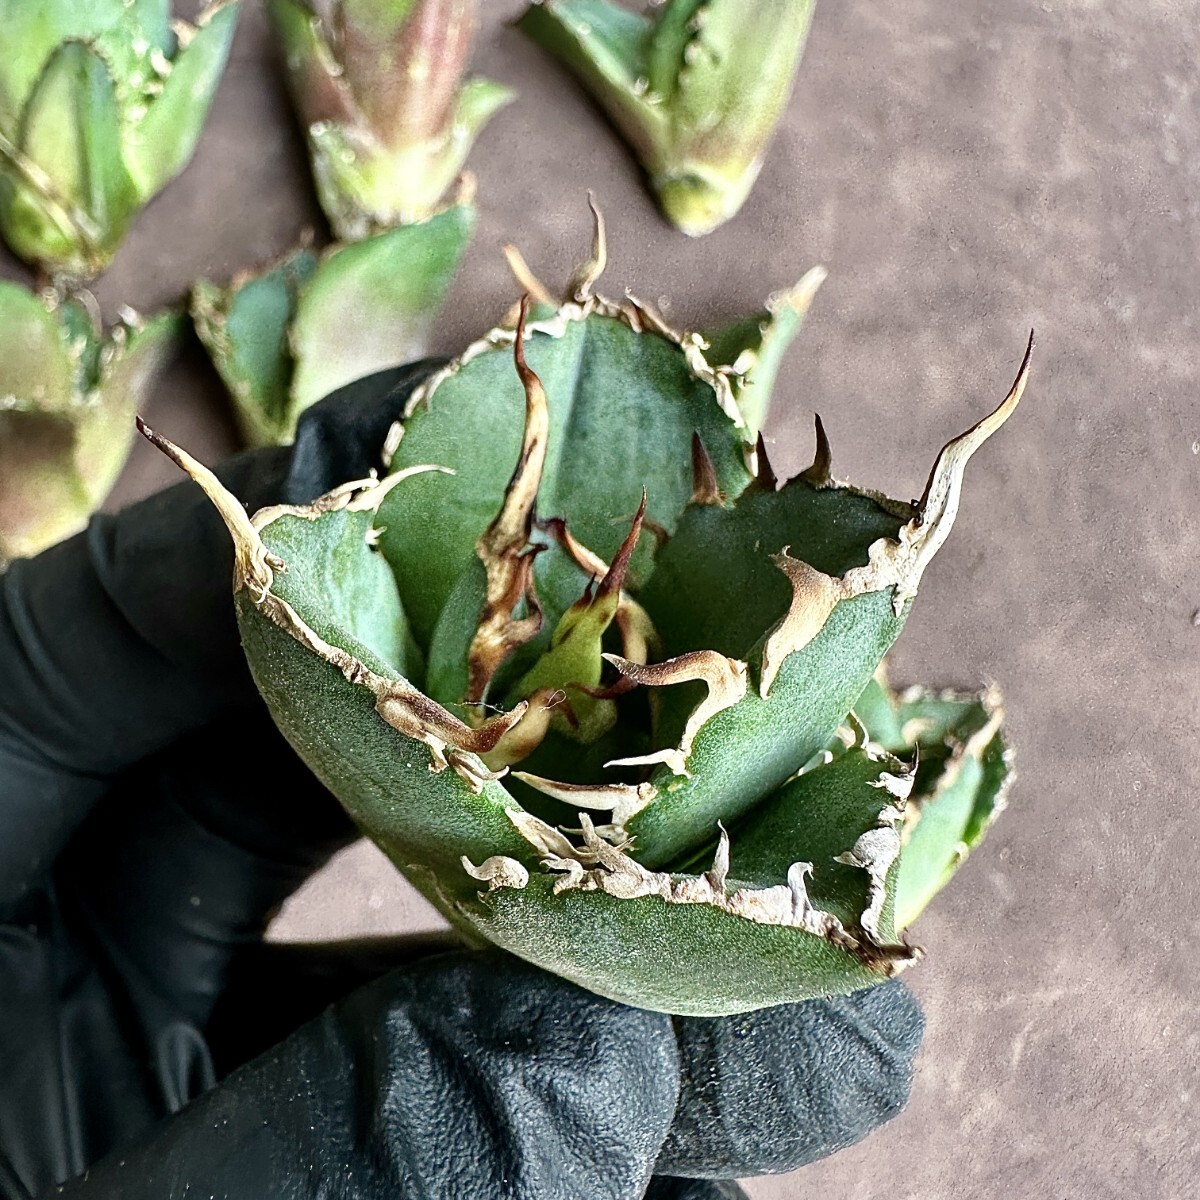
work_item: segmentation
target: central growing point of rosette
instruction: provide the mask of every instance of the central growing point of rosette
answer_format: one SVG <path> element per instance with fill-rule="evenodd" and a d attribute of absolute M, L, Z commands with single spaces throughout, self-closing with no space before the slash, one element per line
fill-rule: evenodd
<path fill-rule="evenodd" d="M 636 783 L 589 783 L 589 777 L 604 767 L 637 769 L 642 764 L 625 751 L 644 749 L 655 739 L 655 712 L 644 696 L 630 694 L 657 669 L 646 665 L 658 642 L 652 622 L 640 604 L 624 590 L 629 566 L 647 518 L 645 493 L 616 554 L 607 562 L 577 539 L 560 516 L 540 516 L 537 504 L 550 435 L 546 391 L 524 358 L 526 307 L 523 303 L 514 345 L 516 368 L 525 392 L 525 421 L 521 450 L 498 513 L 479 537 L 475 551 L 486 575 L 484 602 L 467 648 L 465 696 L 442 696 L 444 703 L 457 703 L 472 724 L 481 724 L 497 709 L 509 711 L 526 701 L 525 714 L 482 759 L 494 773 L 522 762 L 551 772 L 558 783 L 526 770 L 511 773 L 528 808 L 547 809 L 537 791 L 585 807 L 618 808 Z M 552 551 L 560 556 L 563 570 L 574 568 L 585 582 L 576 601 L 554 619 L 547 614 L 538 593 L 534 567 L 537 556 Z M 561 809 L 550 808 L 547 815 L 562 816 Z M 697 462 L 708 464 L 701 449 Z"/>

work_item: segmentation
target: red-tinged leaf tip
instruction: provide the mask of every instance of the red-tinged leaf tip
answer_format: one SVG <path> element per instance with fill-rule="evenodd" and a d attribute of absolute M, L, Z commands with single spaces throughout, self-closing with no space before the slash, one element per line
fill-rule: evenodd
<path fill-rule="evenodd" d="M 718 505 L 723 503 L 723 496 L 719 488 L 715 466 L 698 432 L 694 432 L 691 445 L 694 488 L 691 500 L 693 504 L 710 505 Z"/>
<path fill-rule="evenodd" d="M 625 580 L 631 559 L 638 543 L 645 515 L 647 495 L 644 487 L 640 504 L 631 524 L 630 530 L 612 561 L 609 568 L 599 586 L 597 594 L 598 598 L 603 598 L 620 592 Z"/>

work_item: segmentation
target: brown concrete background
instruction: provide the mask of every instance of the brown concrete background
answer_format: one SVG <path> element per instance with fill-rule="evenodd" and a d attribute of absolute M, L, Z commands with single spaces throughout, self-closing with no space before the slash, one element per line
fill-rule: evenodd
<path fill-rule="evenodd" d="M 753 1197 L 853 1199 L 1195 1197 L 1200 1163 L 1195 1112 L 1200 1045 L 1194 989 L 1199 963 L 1197 836 L 1200 609 L 1200 354 L 1200 137 L 1198 0 L 908 0 L 903 4 L 828 0 L 819 8 L 793 104 L 756 190 L 739 219 L 701 242 L 690 241 L 661 224 L 623 147 L 566 79 L 503 22 L 520 12 L 521 0 L 492 0 L 478 55 L 478 69 L 519 86 L 522 98 L 486 131 L 471 162 L 480 180 L 481 226 L 434 348 L 450 352 L 489 324 L 514 295 L 498 247 L 514 239 L 545 277 L 563 280 L 587 243 L 586 187 L 594 187 L 610 221 L 612 263 L 606 289 L 668 298 L 675 323 L 707 326 L 746 311 L 820 261 L 832 272 L 780 381 L 770 428 L 777 467 L 795 469 L 811 451 L 811 411 L 819 407 L 831 436 L 837 474 L 905 496 L 918 493 L 937 447 L 992 405 L 1008 386 L 1030 325 L 1040 333 L 1032 383 L 1021 412 L 972 466 L 958 529 L 929 574 L 893 665 L 896 680 L 1002 684 L 1021 773 L 1008 815 L 916 930 L 929 958 L 909 975 L 930 1022 L 913 1099 L 903 1116 L 863 1144 L 791 1177 L 751 1184 Z M 314 217 L 299 140 L 291 130 L 261 13 L 250 3 L 210 121 L 192 168 L 149 207 L 98 291 L 107 309 L 175 300 L 197 274 L 221 278 L 283 250 Z M 286 932 L 316 934 L 425 925 L 434 919 L 373 856 L 353 851 L 284 913 Z M 218 386 L 197 350 L 165 380 L 147 415 L 192 450 L 213 458 L 234 446 Z M 166 461 L 139 446 L 113 503 L 144 494 L 173 478 Z"/>

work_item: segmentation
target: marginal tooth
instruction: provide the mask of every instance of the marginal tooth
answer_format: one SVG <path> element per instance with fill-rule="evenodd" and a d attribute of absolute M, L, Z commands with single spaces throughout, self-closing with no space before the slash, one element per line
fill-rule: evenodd
<path fill-rule="evenodd" d="M 623 602 L 618 610 L 616 622 L 622 643 L 623 656 L 632 661 L 644 663 L 648 660 L 651 648 L 660 645 L 657 632 L 649 616 L 641 606 L 632 600 L 625 602 L 623 597 Z"/>
<path fill-rule="evenodd" d="M 541 744 L 550 728 L 556 710 L 565 710 L 569 720 L 576 724 L 566 693 L 560 688 L 539 688 L 526 698 L 525 702 L 528 706 L 525 717 L 505 733 L 494 748 L 486 754 L 485 761 L 488 767 L 497 770 L 522 760 L 530 755 Z"/>
<path fill-rule="evenodd" d="M 463 868 L 471 877 L 486 884 L 489 893 L 501 888 L 523 889 L 528 885 L 529 876 L 527 868 L 515 859 L 500 855 L 488 857 L 477 868 L 466 855 L 460 859 Z"/>
<path fill-rule="evenodd" d="M 510 270 L 522 290 L 533 297 L 539 303 L 554 308 L 558 308 L 558 302 L 532 270 L 518 248 L 511 244 L 505 244 L 502 249 Z M 514 323 L 519 317 L 519 306 L 514 316 Z"/>
<path fill-rule="evenodd" d="M 649 616 L 641 605 L 622 591 L 615 620 L 622 642 L 625 657 L 634 661 L 645 662 L 651 647 L 657 646 L 660 642 L 657 632 Z M 584 574 L 595 579 L 608 576 L 612 569 L 596 554 L 572 535 L 565 521 L 560 518 L 550 518 L 538 522 L 539 528 L 554 539 Z M 643 498 L 633 522 L 637 529 L 649 529 L 658 537 L 659 527 L 645 516 L 646 496 L 643 490 Z M 632 528 L 622 549 L 636 536 Z"/>
<path fill-rule="evenodd" d="M 719 486 L 715 466 L 698 432 L 693 433 L 691 446 L 694 487 L 690 502 L 699 505 L 720 505 L 725 501 Z"/>
<path fill-rule="evenodd" d="M 756 473 L 753 486 L 759 490 L 769 492 L 775 492 L 778 487 L 778 478 L 770 463 L 764 437 L 761 431 L 757 435 L 755 454 L 756 466 Z"/>
<path fill-rule="evenodd" d="M 591 810 L 612 811 L 612 824 L 623 827 L 631 817 L 651 803 L 657 795 L 657 789 L 649 783 L 632 784 L 581 784 L 560 782 L 525 772 L 512 772 L 513 776 L 538 791 L 566 803 Z"/>
<path fill-rule="evenodd" d="M 832 461 L 831 447 L 819 414 L 814 414 L 815 422 L 816 446 L 813 463 L 798 476 L 815 487 L 824 488 L 831 486 L 833 482 L 831 473 Z"/>
<path fill-rule="evenodd" d="M 533 815 L 520 809 L 507 809 L 506 814 L 521 836 L 533 846 L 541 856 L 548 858 L 572 859 L 575 855 L 575 849 L 569 839 L 557 829 Z M 514 777 L 521 777 L 518 773 L 514 773 Z"/>
<path fill-rule="evenodd" d="M 996 409 L 963 434 L 946 444 L 938 455 L 918 507 L 919 514 L 912 540 L 917 549 L 916 575 L 918 579 L 926 564 L 937 552 L 950 532 L 958 511 L 965 468 L 971 457 L 1009 418 L 1016 409 L 1027 385 L 1035 337 L 1031 331 L 1022 362 L 1015 380 L 1006 397 Z"/>
<path fill-rule="evenodd" d="M 707 879 L 714 890 L 718 893 L 724 893 L 730 864 L 730 838 L 723 824 L 718 823 L 719 833 L 718 844 L 715 851 L 713 865 L 706 874 Z"/>
<path fill-rule="evenodd" d="M 622 543 L 601 581 L 596 593 L 596 599 L 601 600 L 621 591 L 623 587 L 631 559 L 638 543 L 646 510 L 647 498 L 646 490 L 643 488 L 640 504 L 632 521 L 630 531 Z"/>
<path fill-rule="evenodd" d="M 579 304 L 585 304 L 591 297 L 593 287 L 605 270 L 607 262 L 606 229 L 603 215 L 595 200 L 593 193 L 588 191 L 588 203 L 592 213 L 594 226 L 591 257 L 576 269 L 567 287 L 567 298 Z"/>
<path fill-rule="evenodd" d="M 236 590 L 247 589 L 260 604 L 272 586 L 274 571 L 285 569 L 283 562 L 268 551 L 241 502 L 228 491 L 212 471 L 181 448 L 149 427 L 141 417 L 136 416 L 137 428 L 148 441 L 168 457 L 199 485 L 218 512 L 233 540 L 235 553 L 234 586 Z"/>
<path fill-rule="evenodd" d="M 620 758 L 609 760 L 604 764 L 606 768 L 651 766 L 664 764 L 670 767 L 675 775 L 688 778 L 692 777 L 686 766 L 686 756 L 679 748 L 667 748 L 645 755 Z M 627 680 L 633 686 L 637 685 L 631 680 Z"/>
<path fill-rule="evenodd" d="M 409 467 L 388 475 L 382 480 L 376 480 L 361 488 L 351 499 L 346 507 L 351 511 L 362 511 L 377 512 L 383 501 L 394 488 L 403 481 L 420 474 L 434 472 L 453 476 L 457 473 L 452 468 L 434 464 L 423 464 Z"/>
<path fill-rule="evenodd" d="M 612 654 L 602 656 L 625 676 L 644 686 L 667 686 L 672 684 L 699 681 L 708 685 L 708 695 L 690 714 L 678 747 L 661 753 L 672 757 L 663 759 L 676 774 L 687 774 L 682 768 L 698 733 L 708 721 L 722 711 L 737 704 L 747 693 L 747 664 L 711 650 L 700 650 L 686 653 L 658 664 L 648 665 L 636 663 Z"/>

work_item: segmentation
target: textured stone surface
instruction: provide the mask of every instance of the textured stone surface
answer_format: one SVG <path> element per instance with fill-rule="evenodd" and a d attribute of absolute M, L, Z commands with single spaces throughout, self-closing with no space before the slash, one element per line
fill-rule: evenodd
<path fill-rule="evenodd" d="M 866 1143 L 789 1178 L 751 1184 L 755 1198 L 990 1200 L 998 1195 L 1180 1198 L 1195 1194 L 1199 1047 L 1194 990 L 1200 963 L 1200 873 L 1196 872 L 1200 609 L 1200 351 L 1200 127 L 1195 64 L 1200 58 L 1200 4 L 1192 0 L 909 0 L 904 5 L 828 0 L 819 9 L 790 115 L 742 217 L 699 243 L 662 225 L 622 146 L 564 76 L 504 24 L 521 3 L 492 0 L 479 69 L 520 86 L 522 98 L 485 132 L 474 155 L 483 219 L 435 348 L 450 351 L 492 322 L 514 295 L 498 247 L 512 239 L 549 280 L 563 279 L 586 246 L 585 187 L 594 187 L 610 221 L 612 263 L 606 287 L 668 297 L 677 324 L 708 325 L 746 310 L 820 261 L 832 272 L 782 377 L 769 430 L 778 467 L 795 469 L 811 451 L 811 411 L 819 407 L 833 442 L 837 474 L 902 495 L 919 493 L 936 448 L 995 402 L 1009 384 L 1030 325 L 1040 332 L 1033 381 L 1021 413 L 972 465 L 958 530 L 930 573 L 893 665 L 896 681 L 999 682 L 1006 691 L 1020 771 L 1009 814 L 916 931 L 930 956 L 908 976 L 930 1018 L 917 1086 L 907 1112 Z M 248 11 L 195 164 L 145 212 L 99 291 L 106 308 L 174 299 L 197 273 L 220 278 L 281 251 L 316 217 L 258 9 Z M 400 897 L 396 876 L 359 851 L 289 908 L 284 928 L 308 933 L 429 925 L 436 917 Z M 214 458 L 234 444 L 218 387 L 196 351 L 168 379 L 146 415 L 193 451 Z M 172 478 L 172 466 L 139 446 L 113 503 L 146 493 Z"/>

